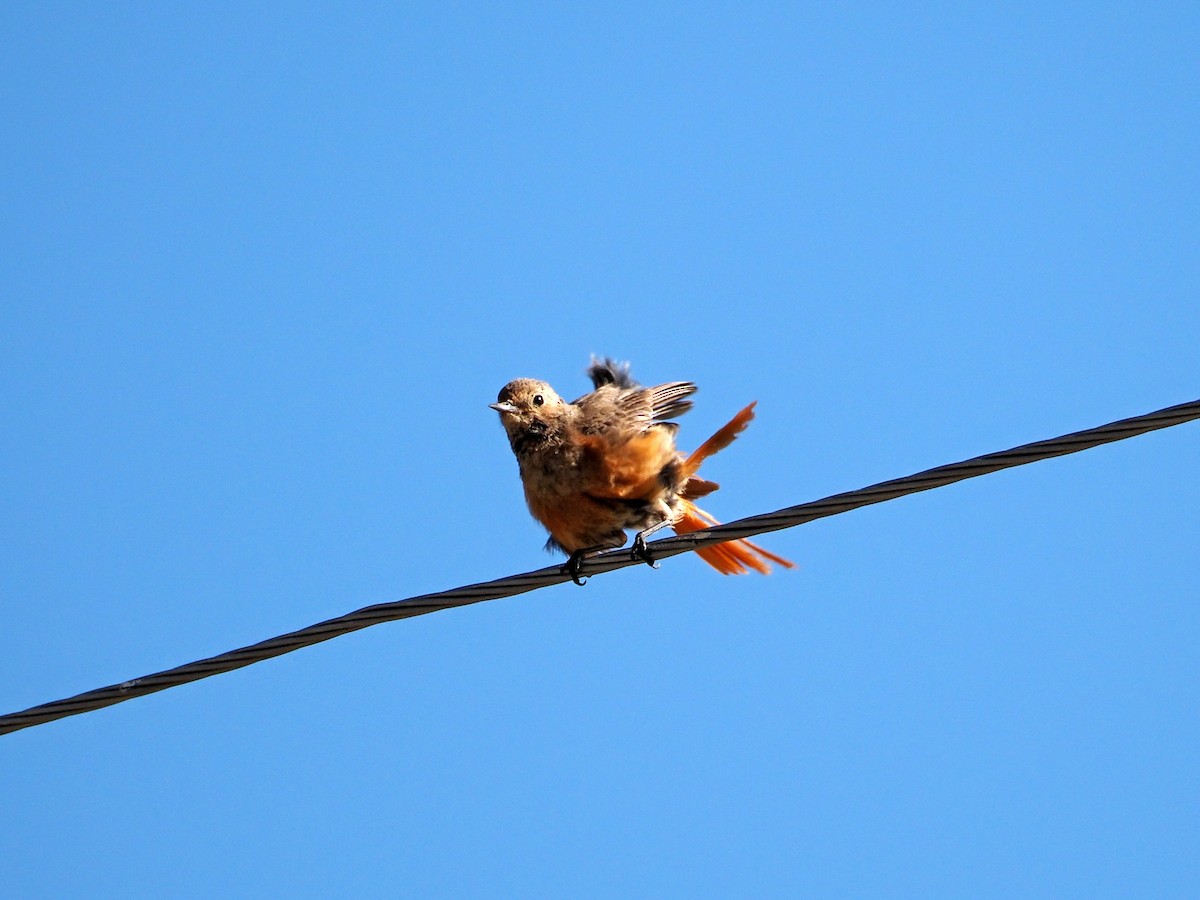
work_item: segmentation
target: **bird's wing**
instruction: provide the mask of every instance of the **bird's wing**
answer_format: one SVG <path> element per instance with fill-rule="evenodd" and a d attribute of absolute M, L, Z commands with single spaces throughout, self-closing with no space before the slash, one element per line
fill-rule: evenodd
<path fill-rule="evenodd" d="M 697 386 L 690 382 L 672 382 L 630 393 L 628 403 L 648 407 L 650 422 L 658 423 L 678 417 L 691 409 L 693 404 L 686 398 L 697 392 Z M 634 394 L 641 395 L 635 399 Z"/>
<path fill-rule="evenodd" d="M 691 382 L 675 382 L 648 388 L 623 389 L 614 384 L 607 384 L 574 402 L 579 414 L 574 418 L 575 440 L 582 449 L 581 466 L 586 492 L 594 497 L 627 500 L 650 500 L 664 490 L 663 469 L 677 465 L 679 456 L 673 443 L 677 424 L 665 420 L 680 416 L 692 406 L 686 398 L 697 390 Z"/>

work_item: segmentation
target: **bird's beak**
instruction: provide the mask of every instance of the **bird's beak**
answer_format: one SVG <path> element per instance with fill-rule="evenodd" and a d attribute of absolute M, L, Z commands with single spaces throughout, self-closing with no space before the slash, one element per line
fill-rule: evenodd
<path fill-rule="evenodd" d="M 493 409 L 501 413 L 516 413 L 518 410 L 516 406 L 507 402 L 497 402 L 488 405 Z"/>

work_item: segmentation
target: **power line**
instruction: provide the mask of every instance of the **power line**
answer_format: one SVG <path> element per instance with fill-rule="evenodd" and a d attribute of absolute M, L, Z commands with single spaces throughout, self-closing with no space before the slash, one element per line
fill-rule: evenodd
<path fill-rule="evenodd" d="M 388 603 L 373 605 L 281 636 L 133 680 L 111 685 L 0 717 L 1 735 L 230 671 L 377 624 L 519 594 L 571 580 L 559 564 L 523 574 Z M 1200 399 L 1147 414 L 943 466 L 810 502 L 648 544 L 655 560 L 667 558 L 705 546 L 782 529 L 1005 469 L 1083 450 L 1200 418 Z M 588 576 L 640 564 L 625 550 L 614 550 L 585 559 L 581 574 Z"/>

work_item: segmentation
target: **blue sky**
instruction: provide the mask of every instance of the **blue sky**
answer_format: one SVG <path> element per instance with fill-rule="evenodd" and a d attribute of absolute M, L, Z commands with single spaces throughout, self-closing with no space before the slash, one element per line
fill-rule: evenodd
<path fill-rule="evenodd" d="M 1200 397 L 1199 13 L 1194 4 L 522 5 L 8 4 L 0 14 L 0 243 L 0 712 L 18 709 L 197 659 L 368 605 L 544 566 L 543 533 L 524 511 L 514 462 L 489 403 L 511 377 L 544 377 L 569 396 L 583 392 L 589 353 L 628 358 L 641 381 L 695 380 L 702 388 L 679 436 L 691 448 L 752 399 L 760 413 L 747 435 L 705 468 L 723 487 L 705 506 L 725 521 Z M 767 577 L 722 578 L 691 557 L 368 630 L 238 672 L 0 738 L 0 891 L 7 896 L 329 896 L 1184 896 L 1200 880 L 1200 609 L 1196 577 L 1199 428 L 1189 425 L 810 524 L 762 539 L 801 568 Z"/>

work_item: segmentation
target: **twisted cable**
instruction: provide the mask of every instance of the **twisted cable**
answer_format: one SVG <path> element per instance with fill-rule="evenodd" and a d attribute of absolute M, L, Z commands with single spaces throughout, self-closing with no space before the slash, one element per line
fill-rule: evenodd
<path fill-rule="evenodd" d="M 500 579 L 371 606 L 241 648 L 159 672 L 0 716 L 0 735 L 107 706 L 247 666 L 377 624 L 519 594 L 572 580 L 560 564 Z M 651 542 L 647 547 L 656 561 L 706 546 L 796 526 L 807 522 L 1009 468 L 1080 451 L 1200 418 L 1200 399 L 1101 426 L 930 469 L 904 477 L 698 531 Z M 580 574 L 590 576 L 640 563 L 626 550 L 613 550 L 585 559 Z"/>

